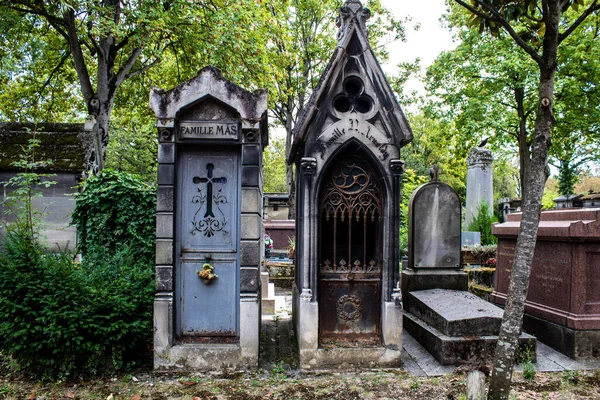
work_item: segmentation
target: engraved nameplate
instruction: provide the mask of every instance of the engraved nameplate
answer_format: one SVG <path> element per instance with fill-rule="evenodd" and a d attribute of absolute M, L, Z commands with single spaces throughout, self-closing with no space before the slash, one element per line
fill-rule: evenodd
<path fill-rule="evenodd" d="M 180 122 L 178 131 L 180 139 L 201 139 L 224 140 L 238 140 L 238 122 L 218 121 L 219 122 L 210 121 L 195 121 L 193 122 Z"/>

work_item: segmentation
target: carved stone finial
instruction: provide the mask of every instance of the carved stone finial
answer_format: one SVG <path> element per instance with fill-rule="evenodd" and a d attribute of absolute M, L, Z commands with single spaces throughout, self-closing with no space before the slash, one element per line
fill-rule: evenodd
<path fill-rule="evenodd" d="M 371 14 L 369 9 L 363 7 L 361 2 L 358 0 L 347 0 L 344 5 L 340 8 L 338 17 L 336 23 L 339 28 L 337 38 L 340 42 L 344 37 L 349 27 L 356 23 L 366 34 L 366 21 L 370 18 Z"/>
<path fill-rule="evenodd" d="M 439 181 L 439 176 L 441 173 L 442 172 L 440 167 L 436 164 L 435 163 L 429 171 L 431 181 Z"/>

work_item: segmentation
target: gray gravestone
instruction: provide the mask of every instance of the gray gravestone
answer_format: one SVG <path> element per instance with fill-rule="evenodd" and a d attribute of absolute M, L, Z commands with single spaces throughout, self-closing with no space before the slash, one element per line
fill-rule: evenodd
<path fill-rule="evenodd" d="M 460 241 L 461 235 L 460 200 L 457 194 L 450 186 L 438 181 L 434 181 L 421 186 L 412 196 L 409 207 L 410 212 L 409 221 L 409 265 L 413 268 L 460 268 Z"/>
<path fill-rule="evenodd" d="M 487 203 L 489 212 L 493 212 L 493 178 L 492 165 L 493 159 L 491 151 L 482 147 L 472 148 L 467 159 L 468 171 L 467 170 L 466 201 L 466 206 L 464 227 L 465 231 L 469 229 L 469 224 L 477 217 L 478 209 L 482 203 Z"/>
<path fill-rule="evenodd" d="M 417 188 L 412 195 L 409 203 L 408 268 L 402 271 L 402 283 L 403 301 L 407 301 L 407 293 L 411 291 L 438 288 L 461 290 L 467 290 L 467 276 L 461 269 L 461 208 L 459 196 L 450 186 L 438 180 L 439 170 L 436 165 L 431 169 L 432 181 Z"/>
<path fill-rule="evenodd" d="M 266 91 L 250 93 L 225 80 L 218 69 L 207 67 L 195 78 L 168 92 L 152 88 L 150 104 L 157 117 L 159 132 L 156 266 L 157 288 L 155 303 L 155 369 L 179 368 L 205 370 L 225 367 L 257 367 L 260 323 L 260 279 L 259 272 L 262 250 L 260 238 L 262 227 L 261 154 L 263 146 L 267 145 L 266 119 L 267 103 Z"/>

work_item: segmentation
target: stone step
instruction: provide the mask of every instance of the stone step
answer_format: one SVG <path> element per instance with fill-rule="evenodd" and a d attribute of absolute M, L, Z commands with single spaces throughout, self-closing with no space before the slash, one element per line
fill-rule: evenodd
<path fill-rule="evenodd" d="M 416 340 L 442 365 L 491 363 L 493 359 L 498 338 L 496 335 L 474 336 L 451 336 L 445 335 L 430 325 L 427 324 L 415 316 L 405 310 L 403 321 L 404 328 Z M 536 338 L 525 333 L 522 333 L 519 340 L 519 352 L 522 354 L 527 354 L 532 362 L 536 362 Z"/>
<path fill-rule="evenodd" d="M 410 300 L 407 305 L 407 311 L 447 336 L 474 336 L 497 335 L 499 331 L 503 313 L 502 309 L 484 300 L 469 292 L 465 291 L 438 289 L 428 289 L 419 291 L 409 292 Z"/>

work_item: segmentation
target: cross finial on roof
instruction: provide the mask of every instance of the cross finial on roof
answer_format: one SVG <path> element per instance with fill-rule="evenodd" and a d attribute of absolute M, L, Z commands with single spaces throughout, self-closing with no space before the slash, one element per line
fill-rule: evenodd
<path fill-rule="evenodd" d="M 363 31 L 366 36 L 366 22 L 371 16 L 369 9 L 363 7 L 361 1 L 357 0 L 346 0 L 346 1 L 339 11 L 339 16 L 336 22 L 339 29 L 337 40 L 340 41 L 344 38 L 349 27 L 356 23 Z"/>

